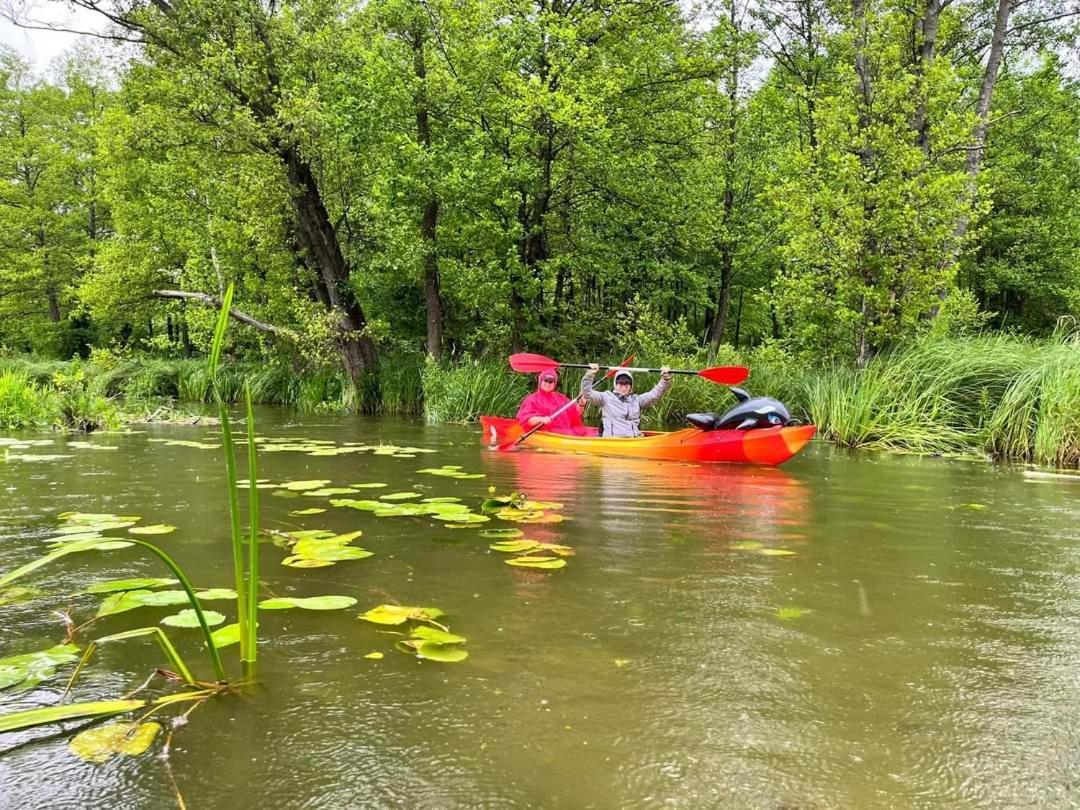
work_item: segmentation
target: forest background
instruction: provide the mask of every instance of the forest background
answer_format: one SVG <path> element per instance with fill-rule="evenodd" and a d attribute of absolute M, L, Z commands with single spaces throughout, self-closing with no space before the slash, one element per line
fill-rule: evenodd
<path fill-rule="evenodd" d="M 889 399 L 913 403 L 912 422 L 931 420 L 943 405 L 965 411 L 947 426 L 987 450 L 1001 449 L 985 430 L 1024 372 L 1042 369 L 1025 396 L 1046 400 L 1050 375 L 1064 379 L 1055 398 L 1067 428 L 1080 435 L 1080 363 L 1071 321 L 1080 309 L 1080 94 L 1075 76 L 1078 10 L 1059 0 L 723 0 L 700 8 L 655 0 L 123 0 L 71 0 L 67 5 L 103 15 L 98 41 L 76 48 L 40 76 L 9 47 L 0 51 L 0 292 L 1 400 L 49 388 L 86 397 L 168 395 L 205 400 L 209 386 L 192 359 L 207 349 L 222 292 L 235 284 L 234 314 L 251 328 L 230 330 L 230 355 L 241 362 L 235 390 L 256 378 L 264 401 L 469 419 L 483 409 L 510 410 L 529 383 L 506 370 L 506 353 L 527 348 L 565 360 L 613 362 L 633 351 L 648 365 L 748 362 L 754 391 L 784 395 L 843 441 L 840 410 L 872 380 L 881 388 L 851 421 L 864 442 Z M 1015 413 L 1018 455 L 1067 464 L 1080 458 L 1080 436 L 1044 456 L 1034 451 L 1040 413 Z M 658 418 L 715 403 L 716 392 L 690 385 Z M 24 8 L 7 4 L 7 13 L 26 24 Z"/>

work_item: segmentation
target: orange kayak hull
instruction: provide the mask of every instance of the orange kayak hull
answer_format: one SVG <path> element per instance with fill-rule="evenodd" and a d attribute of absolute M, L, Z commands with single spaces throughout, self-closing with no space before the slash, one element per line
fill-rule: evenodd
<path fill-rule="evenodd" d="M 532 434 L 519 445 L 549 451 L 702 463 L 746 463 L 768 465 L 781 465 L 799 452 L 815 435 L 816 427 L 812 425 L 745 430 L 726 430 L 704 431 L 693 428 L 670 432 L 656 432 L 633 438 L 610 437 L 606 438 L 574 436 L 541 431 Z M 480 416 L 486 444 L 497 446 L 508 444 L 522 436 L 525 431 L 515 420 L 501 417 Z"/>

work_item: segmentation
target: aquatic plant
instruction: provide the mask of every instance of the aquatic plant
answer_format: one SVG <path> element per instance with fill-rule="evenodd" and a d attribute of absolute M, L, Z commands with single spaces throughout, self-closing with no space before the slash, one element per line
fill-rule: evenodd
<path fill-rule="evenodd" d="M 59 418 L 59 402 L 55 392 L 34 382 L 22 370 L 8 369 L 0 372 L 0 428 L 20 428 L 50 425 Z"/>
<path fill-rule="evenodd" d="M 529 391 L 529 378 L 509 372 L 504 360 L 476 360 L 467 357 L 456 363 L 444 365 L 432 360 L 427 361 L 423 371 L 423 382 L 425 415 L 429 422 L 475 422 L 482 413 L 506 415 L 515 413 L 521 400 Z"/>

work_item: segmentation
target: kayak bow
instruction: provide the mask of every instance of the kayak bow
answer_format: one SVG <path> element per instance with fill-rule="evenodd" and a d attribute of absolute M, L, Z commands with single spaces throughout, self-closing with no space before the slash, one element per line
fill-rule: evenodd
<path fill-rule="evenodd" d="M 522 446 L 558 452 L 584 453 L 610 456 L 707 463 L 750 463 L 770 465 L 781 465 L 801 450 L 815 434 L 817 428 L 813 424 L 787 427 L 759 428 L 748 430 L 703 430 L 692 428 L 669 432 L 649 432 L 639 438 L 574 436 L 543 431 L 536 432 L 524 439 Z M 490 416 L 480 416 L 485 442 L 494 445 L 505 445 L 518 439 L 525 431 L 516 420 Z"/>

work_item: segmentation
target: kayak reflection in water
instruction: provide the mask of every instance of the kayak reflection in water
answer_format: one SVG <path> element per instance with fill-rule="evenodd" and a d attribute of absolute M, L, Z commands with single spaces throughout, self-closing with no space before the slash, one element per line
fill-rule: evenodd
<path fill-rule="evenodd" d="M 657 403 L 666 393 L 670 387 L 672 375 L 668 367 L 661 367 L 661 379 L 655 387 L 642 394 L 632 394 L 633 378 L 629 371 L 620 368 L 615 374 L 613 392 L 598 392 L 593 389 L 593 379 L 599 370 L 598 364 L 592 363 L 581 381 L 581 395 L 587 402 L 600 405 L 602 414 L 602 437 L 635 437 L 643 435 L 640 429 L 641 412 Z"/>
<path fill-rule="evenodd" d="M 556 369 L 550 368 L 539 373 L 537 390 L 525 397 L 520 404 L 516 418 L 519 424 L 528 429 L 540 426 L 540 430 L 578 436 L 595 435 L 595 431 L 585 426 L 582 420 L 583 403 L 561 410 L 571 401 L 568 397 L 557 390 L 558 375 Z"/>

